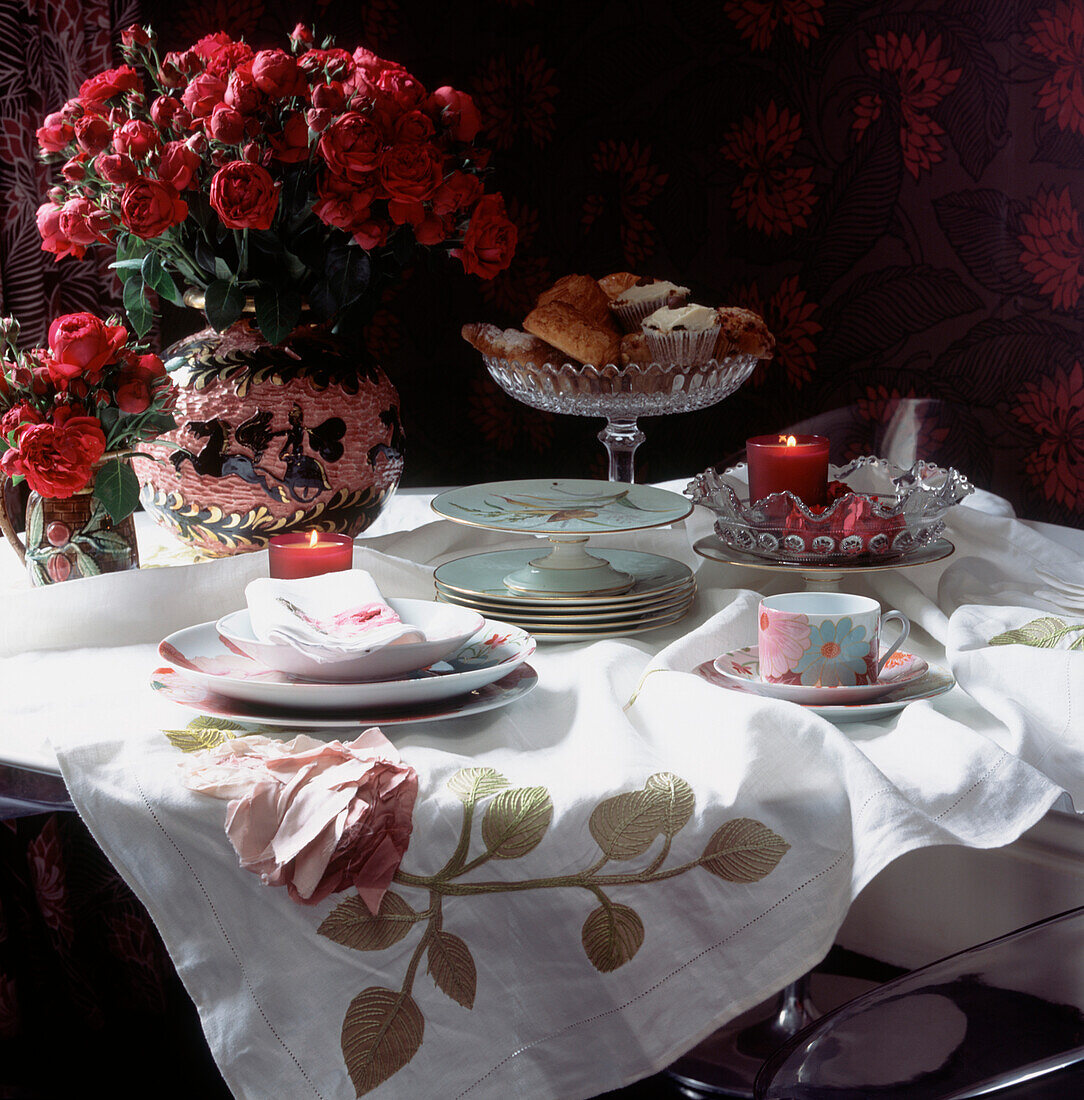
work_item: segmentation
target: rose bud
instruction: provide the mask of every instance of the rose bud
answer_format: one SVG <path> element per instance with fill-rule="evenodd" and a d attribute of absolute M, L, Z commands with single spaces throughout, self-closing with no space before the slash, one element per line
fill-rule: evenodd
<path fill-rule="evenodd" d="M 80 182 L 86 177 L 85 161 L 86 153 L 80 153 L 75 157 L 67 161 L 63 166 L 61 171 L 64 178 L 71 182 Z"/>
<path fill-rule="evenodd" d="M 114 107 L 109 110 L 107 117 L 111 127 L 118 128 L 124 124 L 129 118 L 128 114 L 122 109 L 118 107 Z"/>
<path fill-rule="evenodd" d="M 113 146 L 117 153 L 126 154 L 137 160 L 145 159 L 159 148 L 160 140 L 157 132 L 151 124 L 138 119 L 129 119 L 113 134 Z"/>
<path fill-rule="evenodd" d="M 274 158 L 285 163 L 297 163 L 308 158 L 309 127 L 305 117 L 296 113 L 291 115 L 284 121 L 282 134 L 271 134 L 269 138 L 272 146 Z"/>
<path fill-rule="evenodd" d="M 79 118 L 83 116 L 85 112 L 83 104 L 78 98 L 67 100 L 61 109 L 60 113 L 64 119 L 70 123 L 73 123 Z"/>
<path fill-rule="evenodd" d="M 151 119 L 159 128 L 166 129 L 171 127 L 181 105 L 180 101 L 167 94 L 156 98 L 151 105 L 150 110 Z"/>
<path fill-rule="evenodd" d="M 74 127 L 76 139 L 81 149 L 85 152 L 92 155 L 99 153 L 110 144 L 113 132 L 109 124 L 103 119 L 96 116 L 88 115 L 77 120 Z"/>
<path fill-rule="evenodd" d="M 448 86 L 444 86 L 436 90 L 429 98 L 426 104 L 427 109 L 439 116 L 442 124 L 455 141 L 472 142 L 481 127 L 481 117 L 471 97 Z"/>
<path fill-rule="evenodd" d="M 127 47 L 138 46 L 146 47 L 152 45 L 152 37 L 148 30 L 136 23 L 121 31 L 121 36 L 122 44 Z"/>
<path fill-rule="evenodd" d="M 201 155 L 207 147 L 207 139 L 202 133 L 196 133 L 185 139 L 185 145 L 196 154 Z"/>
<path fill-rule="evenodd" d="M 330 123 L 333 116 L 331 110 L 327 109 L 314 109 L 307 110 L 305 117 L 308 127 L 311 131 L 319 133 L 326 129 Z"/>
<path fill-rule="evenodd" d="M 297 64 L 296 60 L 281 49 L 260 50 L 252 60 L 252 73 L 254 82 L 261 91 L 273 98 L 283 98 L 300 94 L 306 87 L 304 77 Z"/>
<path fill-rule="evenodd" d="M 61 209 L 59 219 L 60 230 L 72 243 L 85 246 L 103 239 L 104 230 L 108 228 L 108 217 L 86 198 L 79 197 L 70 199 Z"/>
<path fill-rule="evenodd" d="M 67 194 L 65 189 L 59 186 L 53 186 L 48 193 L 48 198 L 54 203 L 61 206 L 66 199 Z"/>
<path fill-rule="evenodd" d="M 266 101 L 266 96 L 256 85 L 252 78 L 252 62 L 244 62 L 229 75 L 224 102 L 245 115 L 250 115 L 260 110 Z"/>
<path fill-rule="evenodd" d="M 213 110 L 207 121 L 207 130 L 211 137 L 225 144 L 236 144 L 240 142 L 244 134 L 244 118 L 239 112 L 224 103 L 220 103 Z"/>
<path fill-rule="evenodd" d="M 98 174 L 113 185 L 122 186 L 134 180 L 138 174 L 135 164 L 128 156 L 119 154 L 110 154 L 102 153 L 95 159 L 95 166 Z"/>
<path fill-rule="evenodd" d="M 37 129 L 36 134 L 38 145 L 44 152 L 51 153 L 63 152 L 75 135 L 75 130 L 64 118 L 60 112 L 54 112 L 46 116 L 41 127 Z"/>
<path fill-rule="evenodd" d="M 294 43 L 296 48 L 312 46 L 315 40 L 312 29 L 299 22 L 289 36 L 292 43 Z"/>
<path fill-rule="evenodd" d="M 186 79 L 177 61 L 178 55 L 174 53 L 167 53 L 157 73 L 158 81 L 163 87 L 178 88 L 183 87 L 186 83 Z"/>
<path fill-rule="evenodd" d="M 254 142 L 250 142 L 243 147 L 242 152 L 241 159 L 246 162 L 252 164 L 259 164 L 262 160 L 262 153 L 258 145 Z"/>
<path fill-rule="evenodd" d="M 328 83 L 315 85 L 310 92 L 313 106 L 317 108 L 325 108 L 331 111 L 341 111 L 345 105 L 345 94 L 341 82 L 333 81 Z"/>

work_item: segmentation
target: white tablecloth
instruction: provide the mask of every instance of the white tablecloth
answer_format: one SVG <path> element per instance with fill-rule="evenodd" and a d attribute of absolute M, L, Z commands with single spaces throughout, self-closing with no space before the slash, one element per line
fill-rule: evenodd
<path fill-rule="evenodd" d="M 194 717 L 147 690 L 160 636 L 242 605 L 244 583 L 267 570 L 264 555 L 78 582 L 7 596 L 0 679 L 7 715 L 2 752 L 49 737 L 77 807 L 106 853 L 148 907 L 201 1014 L 209 1043 L 227 1081 L 238 1097 L 446 1096 L 569 1100 L 594 1095 L 657 1070 L 719 1025 L 807 970 L 826 953 L 854 895 L 886 864 L 914 847 L 949 843 L 988 847 L 1010 843 L 1066 792 L 1084 807 L 1084 652 L 989 644 L 991 637 L 1051 612 L 1030 601 L 1032 568 L 1080 556 L 999 511 L 995 498 L 953 512 L 948 532 L 958 551 L 948 562 L 856 579 L 854 587 L 908 613 L 915 624 L 909 649 L 952 666 L 961 686 L 885 720 L 836 726 L 798 707 L 721 690 L 690 673 L 699 662 L 755 640 L 756 590 L 787 591 L 794 578 L 726 567 L 695 555 L 691 544 L 711 530 L 713 516 L 700 509 L 678 527 L 596 540 L 679 557 L 696 570 L 699 591 L 692 615 L 679 625 L 629 639 L 541 646 L 532 661 L 541 679 L 536 691 L 509 708 L 431 725 L 391 726 L 385 731 L 421 778 L 412 839 L 395 886 L 395 920 L 365 925 L 342 894 L 305 908 L 241 870 L 223 832 L 223 804 L 187 790 L 179 780 L 183 755 L 163 734 Z M 386 594 L 431 597 L 433 564 L 485 548 L 527 543 L 430 519 L 415 496 L 381 521 L 414 527 L 361 541 L 354 564 L 372 571 Z M 450 859 L 465 836 L 468 854 L 447 874 Z"/>

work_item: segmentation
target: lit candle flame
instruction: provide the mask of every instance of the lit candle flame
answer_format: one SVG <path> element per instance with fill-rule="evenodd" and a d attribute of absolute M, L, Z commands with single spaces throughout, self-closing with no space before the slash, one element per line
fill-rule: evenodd
<path fill-rule="evenodd" d="M 318 542 L 318 533 L 315 529 L 310 532 L 310 537 L 308 545 L 311 548 L 315 547 Z"/>
<path fill-rule="evenodd" d="M 797 438 L 793 435 L 786 436 L 780 435 L 779 438 L 779 442 L 786 445 L 788 447 L 793 447 L 797 445 Z"/>

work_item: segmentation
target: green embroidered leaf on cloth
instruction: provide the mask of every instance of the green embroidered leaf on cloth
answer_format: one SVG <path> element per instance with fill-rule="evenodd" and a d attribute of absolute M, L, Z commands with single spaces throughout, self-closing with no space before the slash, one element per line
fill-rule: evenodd
<path fill-rule="evenodd" d="M 531 851 L 542 839 L 552 818 L 553 806 L 546 789 L 540 786 L 501 791 L 487 806 L 482 822 L 482 838 L 492 858 L 505 859 L 516 859 Z"/>
<path fill-rule="evenodd" d="M 424 1031 L 424 1019 L 412 997 L 406 991 L 395 991 L 378 987 L 371 987 L 358 994 L 350 1004 L 343 1022 L 341 1045 L 348 1072 L 359 1097 L 371 1091 L 408 1063 L 420 1048 Z"/>
<path fill-rule="evenodd" d="M 164 734 L 174 747 L 185 753 L 190 753 L 215 747 L 228 740 L 234 739 L 237 734 L 245 735 L 252 732 L 227 719 L 201 716 L 191 721 L 185 729 L 162 730 Z"/>
<path fill-rule="evenodd" d="M 1084 649 L 1084 624 L 1068 624 L 1055 617 L 1043 617 L 1002 633 L 990 639 L 989 645 L 1004 645 L 1019 644 L 1041 648 L 1056 648 L 1059 642 L 1072 635 L 1077 635 L 1068 648 L 1073 649 Z"/>
<path fill-rule="evenodd" d="M 377 915 L 373 916 L 361 898 L 355 894 L 342 901 L 324 920 L 318 928 L 318 932 L 335 942 L 352 949 L 364 951 L 384 950 L 404 938 L 419 918 L 407 902 L 397 894 L 389 891 L 384 894 Z"/>
<path fill-rule="evenodd" d="M 436 932 L 428 948 L 427 961 L 427 971 L 432 977 L 437 987 L 459 1004 L 468 1009 L 473 1008 L 476 993 L 477 975 L 473 957 L 465 941 L 451 933 L 442 930 Z"/>
<path fill-rule="evenodd" d="M 779 836 L 763 824 L 754 820 L 742 818 L 727 822 L 712 835 L 701 858 L 701 865 L 712 874 L 731 882 L 750 883 L 762 879 L 774 869 L 790 846 Z"/>
<path fill-rule="evenodd" d="M 585 952 L 595 968 L 604 973 L 610 972 L 630 961 L 643 944 L 645 933 L 643 924 L 636 911 L 625 905 L 608 902 L 591 911 L 583 925 L 581 937 Z"/>
<path fill-rule="evenodd" d="M 665 817 L 663 802 L 643 790 L 622 793 L 600 802 L 589 818 L 589 829 L 599 847 L 608 858 L 618 860 L 630 860 L 644 853 L 663 829 Z"/>
<path fill-rule="evenodd" d="M 660 807 L 662 814 L 661 832 L 671 838 L 688 824 L 695 807 L 695 796 L 690 784 L 669 772 L 660 772 L 649 777 L 645 786 L 646 794 Z"/>
<path fill-rule="evenodd" d="M 446 785 L 464 804 L 472 805 L 478 801 L 510 786 L 510 782 L 491 767 L 461 769 L 452 775 Z"/>

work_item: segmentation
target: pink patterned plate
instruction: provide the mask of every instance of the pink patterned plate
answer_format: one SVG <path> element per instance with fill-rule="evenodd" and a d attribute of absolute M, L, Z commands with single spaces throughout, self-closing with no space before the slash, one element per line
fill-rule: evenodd
<path fill-rule="evenodd" d="M 713 666 L 716 673 L 728 684 L 768 697 L 777 698 L 812 706 L 845 705 L 872 702 L 895 690 L 913 683 L 926 675 L 929 667 L 926 661 L 914 655 L 900 651 L 892 655 L 885 665 L 877 682 L 871 684 L 828 687 L 809 686 L 798 683 L 773 683 L 760 681 L 758 650 L 755 645 L 730 652 L 715 659 Z"/>
<path fill-rule="evenodd" d="M 158 668 L 152 676 L 150 687 L 165 699 L 198 711 L 203 715 L 268 726 L 283 726 L 295 729 L 362 729 L 377 725 L 383 726 L 419 722 L 430 722 L 476 714 L 504 706 L 521 698 L 534 688 L 538 680 L 537 672 L 529 664 L 520 664 L 501 679 L 456 697 L 392 707 L 355 708 L 315 713 L 253 703 L 223 696 L 195 683 L 169 667 Z"/>

